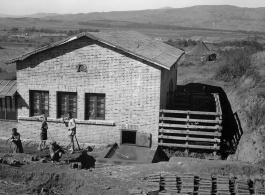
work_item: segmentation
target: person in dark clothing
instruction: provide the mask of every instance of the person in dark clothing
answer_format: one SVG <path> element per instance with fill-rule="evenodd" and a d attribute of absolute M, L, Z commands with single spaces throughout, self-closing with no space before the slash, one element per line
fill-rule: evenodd
<path fill-rule="evenodd" d="M 56 142 L 52 142 L 50 145 L 50 149 L 49 147 L 50 151 L 51 160 L 52 162 L 55 161 L 59 161 L 59 160 L 65 152 L 64 151 Z"/>
<path fill-rule="evenodd" d="M 18 133 L 16 128 L 13 128 L 12 131 L 12 135 L 11 139 L 12 145 L 12 149 L 13 153 L 23 153 L 23 149 L 21 140 L 20 139 L 20 134 Z"/>
<path fill-rule="evenodd" d="M 47 118 L 45 115 L 41 117 L 42 121 L 41 127 L 40 138 L 41 141 L 40 142 L 38 150 L 42 150 L 45 149 L 47 137 L 48 124 L 47 123 Z"/>
<path fill-rule="evenodd" d="M 83 169 L 89 169 L 95 167 L 95 161 L 96 161 L 94 157 L 90 155 L 89 154 L 90 150 L 83 150 L 80 156 L 76 158 L 77 163 L 78 162 L 81 162 L 82 168 Z"/>

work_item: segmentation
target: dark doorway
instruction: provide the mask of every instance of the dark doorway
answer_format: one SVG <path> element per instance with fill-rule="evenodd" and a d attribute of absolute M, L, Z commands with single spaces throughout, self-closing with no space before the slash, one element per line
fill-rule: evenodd
<path fill-rule="evenodd" d="M 121 133 L 121 144 L 134 144 L 135 146 L 136 142 L 136 131 L 130 130 L 123 130 L 122 128 Z"/>

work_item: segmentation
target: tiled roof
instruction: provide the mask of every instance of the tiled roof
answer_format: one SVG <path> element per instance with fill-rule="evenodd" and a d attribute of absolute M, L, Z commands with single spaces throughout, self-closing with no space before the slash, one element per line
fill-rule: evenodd
<path fill-rule="evenodd" d="M 13 97 L 17 90 L 17 81 L 15 80 L 0 80 L 0 98 L 3 98 L 7 96 Z"/>
<path fill-rule="evenodd" d="M 138 32 L 134 31 L 115 31 L 111 32 L 107 31 L 106 32 L 90 32 L 82 33 L 60 41 L 56 42 L 44 47 L 37 49 L 33 51 L 9 60 L 4 63 L 8 64 L 13 63 L 17 61 L 22 60 L 32 55 L 56 46 L 58 46 L 70 41 L 74 40 L 78 38 L 86 36 L 90 38 L 111 46 L 150 62 L 162 67 L 168 69 L 184 54 L 184 51 L 173 47 L 162 42 L 151 38 Z"/>

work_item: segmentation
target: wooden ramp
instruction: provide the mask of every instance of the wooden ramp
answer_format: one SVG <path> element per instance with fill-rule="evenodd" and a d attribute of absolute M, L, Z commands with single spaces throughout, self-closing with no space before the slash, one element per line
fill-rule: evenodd
<path fill-rule="evenodd" d="M 192 111 L 186 110 L 160 110 L 159 137 L 159 146 L 166 146 L 171 147 L 184 148 L 187 152 L 189 149 L 206 150 L 211 150 L 215 154 L 220 148 L 220 142 L 222 126 L 222 113 L 218 94 L 212 94 L 215 100 L 215 112 Z"/>

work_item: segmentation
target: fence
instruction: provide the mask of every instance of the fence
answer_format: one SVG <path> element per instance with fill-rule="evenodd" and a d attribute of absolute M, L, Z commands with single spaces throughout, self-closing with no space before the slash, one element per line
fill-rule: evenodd
<path fill-rule="evenodd" d="M 159 145 L 164 146 L 184 148 L 185 150 L 193 149 L 211 150 L 216 155 L 216 151 L 220 149 L 220 142 L 222 126 L 221 127 L 222 119 L 222 113 L 218 94 L 212 94 L 214 97 L 216 105 L 216 111 L 214 112 L 188 111 L 190 110 L 160 110 L 159 137 Z"/>

